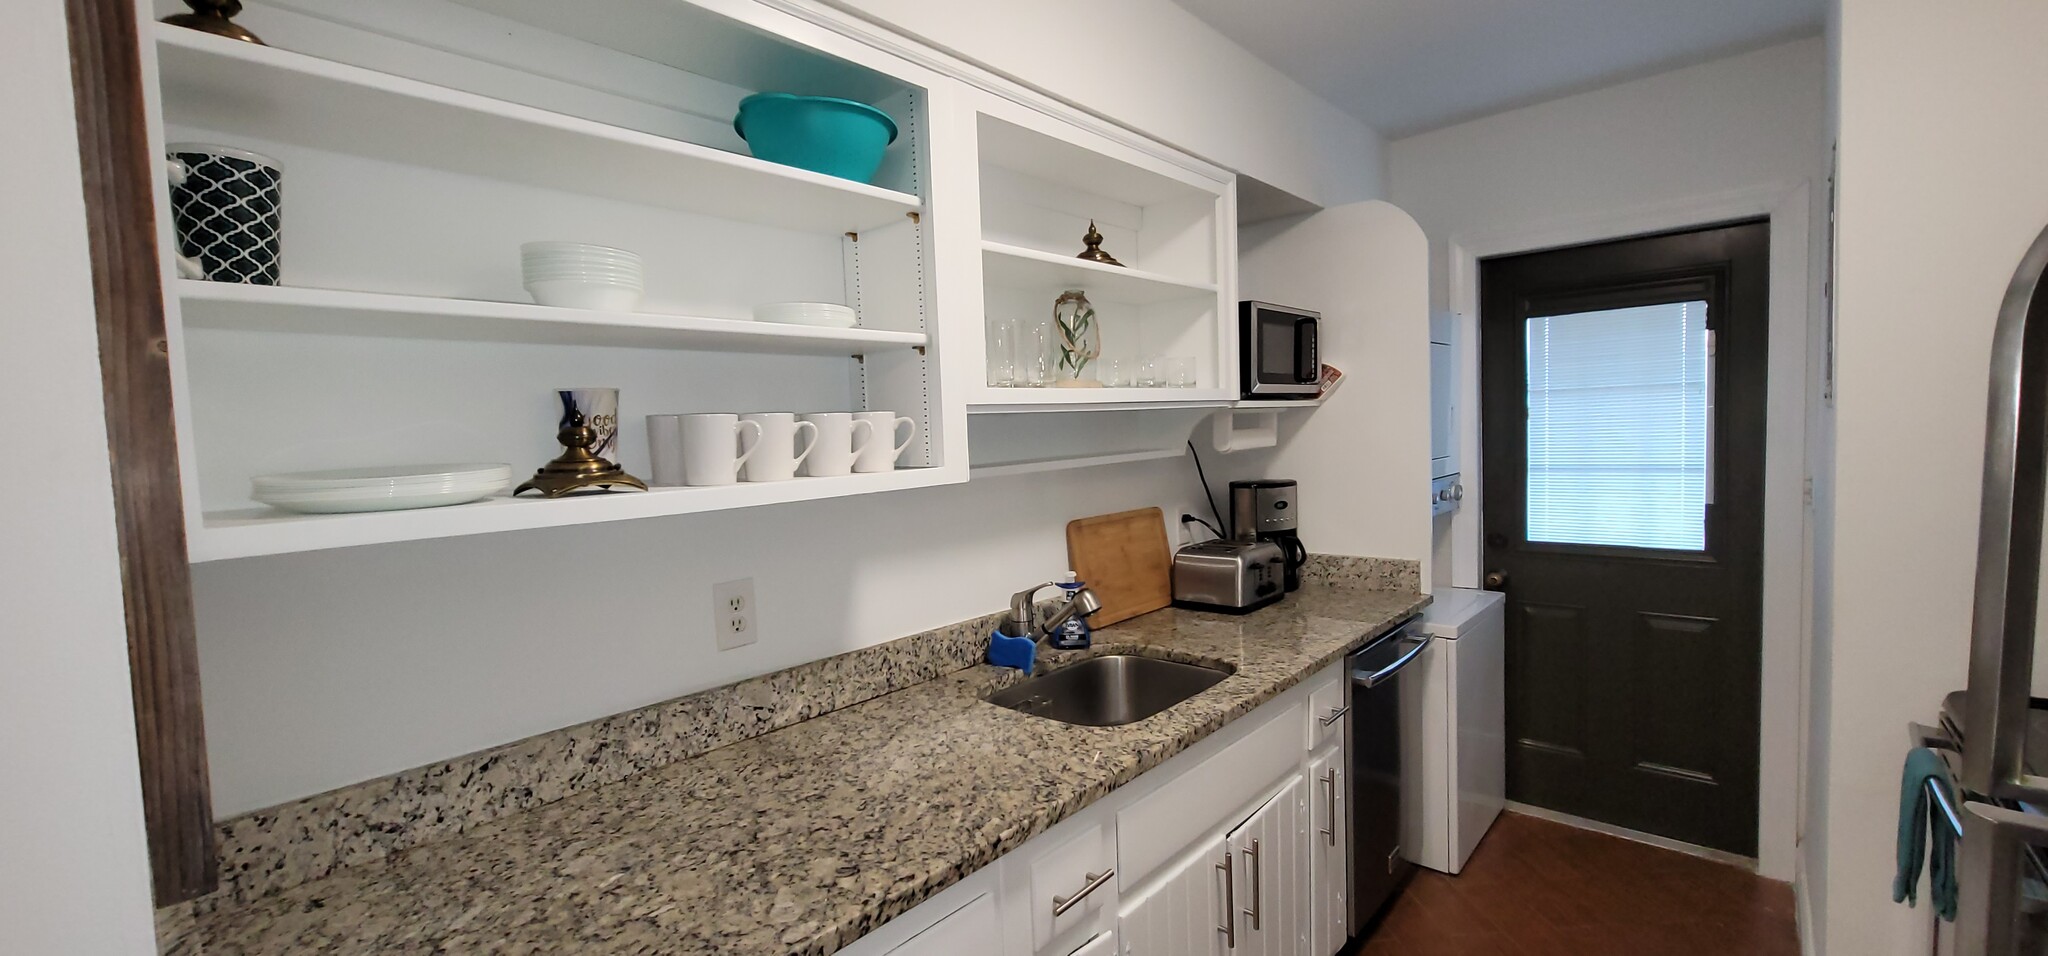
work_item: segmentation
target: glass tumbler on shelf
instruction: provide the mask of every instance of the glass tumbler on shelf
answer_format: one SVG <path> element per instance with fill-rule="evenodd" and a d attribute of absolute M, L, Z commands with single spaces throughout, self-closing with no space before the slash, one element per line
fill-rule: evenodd
<path fill-rule="evenodd" d="M 1159 387 L 1164 384 L 1161 377 L 1161 369 L 1162 361 L 1157 359 L 1149 359 L 1139 364 L 1134 378 L 1133 385 L 1147 388 Z"/>
<path fill-rule="evenodd" d="M 1022 325 L 1012 318 L 993 318 L 988 322 L 987 355 L 987 385 L 994 387 L 1015 387 L 1020 385 L 1019 340 Z"/>
<path fill-rule="evenodd" d="M 1042 319 L 1020 321 L 1017 339 L 1017 364 L 1016 385 L 1020 387 L 1047 387 L 1052 383 L 1057 351 L 1049 319 Z"/>
<path fill-rule="evenodd" d="M 1123 359 L 1108 359 L 1101 362 L 1103 384 L 1108 387 L 1128 387 L 1131 383 L 1131 361 Z"/>
<path fill-rule="evenodd" d="M 1190 356 L 1176 356 L 1165 359 L 1165 384 L 1172 388 L 1192 388 L 1196 386 L 1195 359 Z"/>

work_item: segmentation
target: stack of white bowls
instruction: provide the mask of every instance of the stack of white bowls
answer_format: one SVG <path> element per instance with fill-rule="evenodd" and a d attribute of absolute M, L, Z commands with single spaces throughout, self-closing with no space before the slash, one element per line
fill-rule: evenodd
<path fill-rule="evenodd" d="M 512 484 L 513 468 L 505 463 L 464 463 L 343 469 L 252 477 L 252 499 L 285 510 L 309 513 L 344 513 L 414 509 L 465 503 L 493 495 Z"/>
<path fill-rule="evenodd" d="M 585 243 L 552 241 L 524 243 L 521 247 L 524 286 L 539 304 L 558 307 L 625 312 L 637 309 L 644 290 L 644 269 L 640 255 L 626 250 Z"/>
<path fill-rule="evenodd" d="M 755 308 L 754 315 L 758 321 L 837 328 L 853 328 L 856 324 L 857 317 L 854 308 L 843 305 L 819 302 L 784 302 L 760 305 Z"/>

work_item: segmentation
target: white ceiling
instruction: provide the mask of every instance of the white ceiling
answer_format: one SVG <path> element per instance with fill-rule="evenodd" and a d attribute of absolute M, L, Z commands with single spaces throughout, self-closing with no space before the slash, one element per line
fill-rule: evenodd
<path fill-rule="evenodd" d="M 1818 32 L 1823 22 L 1825 0 L 1175 0 L 1181 5 L 1272 65 L 1391 138 Z"/>

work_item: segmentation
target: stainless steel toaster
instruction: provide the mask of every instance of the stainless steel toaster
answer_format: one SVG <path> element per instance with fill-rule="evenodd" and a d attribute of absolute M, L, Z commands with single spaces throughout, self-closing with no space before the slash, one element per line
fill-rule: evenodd
<path fill-rule="evenodd" d="M 1181 547 L 1174 555 L 1172 566 L 1173 604 L 1178 607 L 1242 614 L 1272 604 L 1284 596 L 1285 555 L 1280 546 L 1271 541 L 1213 540 Z"/>

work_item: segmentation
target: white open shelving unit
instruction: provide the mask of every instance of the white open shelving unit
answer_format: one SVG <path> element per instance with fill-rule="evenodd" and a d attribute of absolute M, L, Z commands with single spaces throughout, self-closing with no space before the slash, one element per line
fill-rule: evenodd
<path fill-rule="evenodd" d="M 241 18 L 272 45 L 259 47 L 156 23 L 145 42 L 152 143 L 213 142 L 273 156 L 284 171 L 282 285 L 250 286 L 176 278 L 168 193 L 159 193 L 159 230 L 191 558 L 204 561 L 711 511 L 906 489 L 967 480 L 964 405 L 946 392 L 936 276 L 945 260 L 933 222 L 932 117 L 954 94 L 940 75 L 761 5 L 720 0 L 662 5 L 616 0 L 581 4 L 569 22 L 555 6 L 516 0 L 422 0 L 416 5 L 273 0 Z M 554 455 L 555 388 L 619 386 L 622 466 L 647 477 L 644 416 L 655 412 L 886 409 L 917 419 L 920 434 L 892 473 L 538 499 L 502 497 L 445 508 L 347 515 L 299 515 L 261 507 L 247 499 L 254 474 L 448 460 L 508 461 L 522 477 Z M 733 104 L 756 89 L 790 89 L 872 101 L 898 121 L 901 133 L 873 186 L 774 164 L 746 155 L 729 130 Z M 519 287 L 517 244 L 534 239 L 576 239 L 635 249 L 648 261 L 646 311 L 620 313 L 533 306 Z M 847 302 L 860 312 L 858 328 L 836 329 L 751 322 L 753 304 L 808 300 Z M 140 0 L 146 22 L 168 13 Z"/>
<path fill-rule="evenodd" d="M 996 96 L 971 97 L 957 130 L 973 136 L 978 164 L 974 213 L 979 234 L 980 308 L 947 317 L 961 348 L 973 354 L 976 372 L 966 389 L 970 413 L 1056 412 L 1095 407 L 1140 410 L 1222 404 L 1236 399 L 1235 230 L 1234 184 L 1228 173 L 1164 149 L 1143 149 Z M 1094 370 L 1100 382 L 1113 361 L 1128 371 L 1147 359 L 1192 358 L 1197 379 L 1193 388 L 1135 387 L 1000 387 L 989 384 L 989 342 L 992 323 L 1048 324 L 1054 300 L 1067 289 L 1085 292 L 1097 313 L 1104 351 Z M 1075 258 L 1091 221 L 1105 238 L 1102 248 L 1124 264 L 1118 267 Z M 1019 354 L 1036 352 L 1028 336 Z"/>
<path fill-rule="evenodd" d="M 153 23 L 143 39 L 153 147 L 212 142 L 272 156 L 284 171 L 282 284 L 249 286 L 177 278 L 168 191 L 159 194 L 158 220 L 190 555 L 202 561 L 720 510 L 923 487 L 993 476 L 1173 458 L 1209 413 L 1237 403 L 1235 187 L 1229 172 L 1013 89 L 1000 94 L 867 43 L 860 31 L 752 0 L 256 0 L 239 19 L 270 42 L 262 47 Z M 660 413 L 887 409 L 918 420 L 918 435 L 894 473 L 544 500 L 506 498 L 424 511 L 322 516 L 284 514 L 251 502 L 249 479 L 268 473 L 433 461 L 508 461 L 522 477 L 552 457 L 556 388 L 618 386 L 622 466 L 647 478 L 644 416 Z M 1087 291 L 1103 326 L 1104 366 L 1180 356 L 1195 360 L 1195 387 L 999 388 L 986 384 L 989 319 L 1045 317 L 1066 289 Z M 845 96 L 886 110 L 902 130 L 872 185 L 757 160 L 731 128 L 738 101 L 763 89 Z M 531 305 L 519 281 L 518 244 L 549 239 L 595 242 L 639 251 L 647 264 L 646 301 L 633 313 Z M 857 307 L 859 326 L 839 330 L 752 322 L 753 307 L 775 301 L 836 301 Z M 1090 220 L 1124 268 L 1075 259 Z M 136 0 L 148 22 L 175 10 L 170 0 Z"/>

